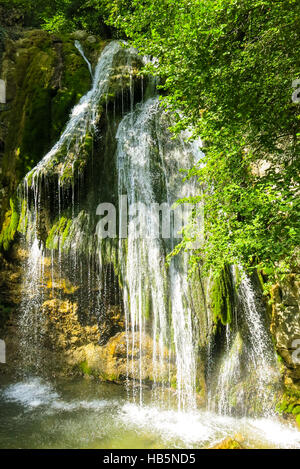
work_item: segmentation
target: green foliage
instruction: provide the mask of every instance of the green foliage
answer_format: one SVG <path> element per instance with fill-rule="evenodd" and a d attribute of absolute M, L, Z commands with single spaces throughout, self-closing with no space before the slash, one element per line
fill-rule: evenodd
<path fill-rule="evenodd" d="M 2 5 L 7 9 L 12 10 L 16 8 L 25 15 L 23 21 L 25 26 L 43 27 L 45 29 L 52 32 L 71 32 L 79 29 L 83 29 L 100 35 L 106 37 L 111 35 L 112 29 L 107 26 L 104 21 L 104 17 L 107 10 L 107 2 L 104 0 L 88 0 L 84 1 L 80 0 L 0 0 L 0 6 Z"/>
<path fill-rule="evenodd" d="M 233 291 L 232 279 L 230 269 L 228 265 L 225 265 L 223 269 L 219 275 L 215 278 L 211 293 L 212 308 L 213 316 L 214 323 L 217 324 L 220 320 L 223 325 L 231 324 L 233 315 L 234 305 Z"/>
<path fill-rule="evenodd" d="M 291 414 L 296 417 L 297 422 L 300 423 L 299 421 L 300 413 L 300 392 L 298 391 L 287 389 L 285 393 L 282 397 L 280 402 L 277 404 L 276 409 L 280 414 Z"/>
<path fill-rule="evenodd" d="M 205 189 L 203 196 L 205 204 L 205 242 L 201 252 L 195 252 L 194 262 L 204 262 L 204 270 L 220 272 L 224 264 L 238 262 L 251 269 L 259 268 L 268 271 L 271 275 L 284 273 L 299 241 L 299 199 L 298 192 L 300 104 L 292 102 L 292 80 L 299 78 L 300 60 L 300 4 L 295 0 L 270 1 L 262 0 L 163 0 L 131 0 L 113 0 L 108 2 L 110 7 L 110 23 L 120 28 L 143 53 L 156 57 L 158 62 L 148 65 L 148 71 L 163 78 L 161 87 L 167 94 L 163 103 L 174 112 L 177 122 L 173 130 L 177 132 L 192 125 L 195 136 L 200 136 L 205 144 L 205 158 L 188 173 L 188 177 L 195 177 Z"/>

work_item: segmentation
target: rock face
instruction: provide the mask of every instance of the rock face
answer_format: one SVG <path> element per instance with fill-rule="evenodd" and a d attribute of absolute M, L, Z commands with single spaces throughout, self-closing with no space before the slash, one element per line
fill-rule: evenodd
<path fill-rule="evenodd" d="M 300 274 L 296 272 L 288 275 L 282 284 L 274 286 L 272 293 L 273 301 L 271 330 L 276 343 L 276 348 L 285 366 L 285 384 L 288 386 L 294 386 L 300 391 L 300 296 L 299 292 L 300 282 Z"/>
<path fill-rule="evenodd" d="M 24 277 L 29 274 L 24 268 L 28 259 L 28 251 L 16 246 L 10 251 L 10 257 L 8 261 L 1 255 L 0 314 L 0 337 L 5 341 L 7 348 L 7 364 L 1 367 L 1 372 L 10 373 L 23 373 L 32 369 L 34 363 L 41 374 L 56 374 L 71 375 L 80 373 L 89 374 L 83 364 L 87 363 L 88 369 L 100 378 L 104 374 L 109 378 L 112 374 L 119 377 L 124 376 L 125 370 L 122 366 L 119 371 L 111 366 L 110 362 L 114 360 L 114 348 L 106 345 L 110 337 L 114 336 L 124 329 L 123 307 L 119 304 L 111 304 L 107 302 L 97 316 L 97 306 L 93 303 L 100 294 L 100 284 L 93 283 L 93 295 L 89 296 L 87 290 L 92 287 L 83 282 L 75 285 L 67 278 L 62 278 L 57 271 L 53 272 L 50 258 L 43 258 L 42 263 L 43 273 L 34 286 L 35 291 L 27 292 L 28 285 Z M 90 364 L 90 357 L 99 354 L 103 357 L 96 367 L 93 360 Z M 40 318 L 36 318 L 35 309 L 38 305 Z M 105 368 L 101 370 L 101 364 L 106 355 Z M 123 357 L 126 363 L 126 352 Z M 39 291 L 38 298 L 34 295 Z"/>
<path fill-rule="evenodd" d="M 2 258 L 5 273 L 1 277 L 0 293 L 1 305 L 1 335 L 7 344 L 7 364 L 1 367 L 1 372 L 17 374 L 30 371 L 38 371 L 40 375 L 84 375 L 107 381 L 121 382 L 127 379 L 135 379 L 139 365 L 140 342 L 124 333 L 124 315 L 122 306 L 111 299 L 97 315 L 97 306 L 91 302 L 99 296 L 101 291 L 100 285 L 92 284 L 93 295 L 83 301 L 84 296 L 88 296 L 87 290 L 92 287 L 84 282 L 80 285 L 73 285 L 69 278 L 60 278 L 58 271 L 53 273 L 50 258 L 43 258 L 43 275 L 40 279 L 41 301 L 38 324 L 34 312 L 35 301 L 30 298 L 25 290 L 19 287 L 24 279 L 24 270 L 22 266 L 27 261 L 28 251 L 15 247 L 11 253 L 11 263 Z M 143 349 L 143 381 L 147 383 L 154 380 L 152 338 L 146 334 L 142 337 Z M 165 379 L 168 380 L 170 370 L 174 383 L 176 378 L 175 364 L 169 363 L 168 354 L 166 350 L 164 367 Z M 26 324 L 21 319 L 28 300 L 29 312 L 34 321 Z M 133 357 L 132 365 L 128 370 L 127 355 L 128 348 Z"/>
<path fill-rule="evenodd" d="M 43 156 L 57 140 L 65 125 L 72 107 L 91 88 L 91 78 L 86 63 L 74 45 L 74 37 L 51 35 L 41 30 L 18 31 L 18 34 L 9 34 L 10 23 L 16 24 L 14 19 L 3 17 L 8 31 L 3 40 L 4 47 L 0 59 L 0 77 L 6 84 L 6 104 L 0 106 L 0 225 L 4 222 L 0 238 L 4 251 L 0 259 L 0 337 L 6 340 L 8 364 L 1 367 L 1 372 L 9 372 L 16 368 L 18 360 L 19 320 L 18 314 L 25 292 L 20 289 L 25 274 L 24 269 L 29 253 L 18 244 L 9 250 L 10 244 L 16 233 L 17 223 L 13 222 L 16 206 L 10 198 L 14 198 L 16 187 L 24 176 Z M 105 313 L 105 319 L 102 323 L 100 334 L 98 326 L 99 319 L 88 317 L 86 322 L 82 321 L 83 311 L 78 306 L 78 295 L 82 293 L 83 285 L 79 288 L 72 286 L 68 279 L 55 280 L 52 276 L 50 281 L 49 260 L 45 259 L 45 297 L 42 305 L 45 317 L 43 340 L 45 348 L 45 356 L 51 355 L 56 370 L 62 366 L 64 353 L 88 343 L 98 344 L 101 335 L 107 341 L 111 334 L 121 330 L 121 313 L 114 304 Z M 81 39 L 85 52 L 91 63 L 95 64 L 105 43 L 96 37 L 86 43 L 87 33 Z M 54 358 L 53 353 L 57 346 L 58 352 Z M 60 298 L 53 297 L 54 291 Z M 112 327 L 110 317 L 114 318 Z M 29 222 L 25 219 L 24 226 Z"/>
<path fill-rule="evenodd" d="M 0 240 L 3 252 L 0 268 L 0 337 L 5 340 L 7 348 L 7 363 L 0 372 L 21 373 L 38 368 L 39 374 L 82 374 L 96 376 L 101 379 L 122 380 L 126 377 L 126 347 L 124 333 L 124 315 L 121 289 L 116 271 L 115 249 L 111 245 L 107 252 L 101 251 L 103 267 L 101 279 L 97 270 L 99 265 L 91 255 L 94 241 L 96 208 L 100 200 L 116 200 L 116 174 L 111 155 L 115 153 L 116 144 L 111 122 L 116 121 L 130 108 L 129 94 L 134 92 L 138 100 L 142 91 L 139 78 L 133 83 L 128 71 L 128 58 L 121 48 L 114 59 L 106 101 L 99 103 L 98 135 L 93 143 L 93 158 L 88 161 L 83 174 L 69 181 L 69 186 L 61 200 L 61 216 L 57 219 L 57 209 L 52 195 L 57 191 L 57 171 L 50 169 L 35 229 L 38 241 L 48 253 L 37 259 L 32 258 L 25 240 L 26 231 L 32 221 L 27 212 L 28 205 L 34 203 L 34 189 L 21 204 L 14 198 L 17 186 L 28 171 L 37 164 L 59 138 L 72 108 L 91 87 L 91 77 L 86 63 L 74 45 L 74 39 L 79 40 L 90 62 L 95 65 L 105 43 L 95 36 L 79 31 L 69 36 L 50 35 L 42 30 L 21 32 L 16 40 L 7 37 L 1 63 L 0 76 L 7 83 L 7 105 L 0 109 L 0 144 L 2 175 L 1 181 L 0 224 L 4 220 Z M 154 378 L 150 363 L 151 339 L 146 337 L 149 365 L 144 379 Z M 136 75 L 141 59 L 137 63 L 131 62 L 130 67 Z M 78 195 L 70 208 L 70 190 Z M 72 250 L 75 241 L 80 239 L 76 252 Z M 49 249 L 55 254 L 55 259 L 49 258 Z M 103 182 L 99 188 L 99 176 Z"/>
<path fill-rule="evenodd" d="M 111 338 L 105 346 L 94 346 L 90 344 L 77 349 L 68 355 L 67 359 L 68 365 L 74 367 L 79 367 L 84 373 L 106 381 L 111 381 L 120 382 L 126 379 L 136 379 L 139 366 L 139 354 L 140 346 L 139 341 L 133 341 L 131 335 L 127 336 L 124 332 L 120 332 Z M 142 339 L 143 341 L 143 372 L 142 379 L 144 383 L 148 383 L 153 382 L 154 378 L 153 359 L 153 350 L 152 339 L 145 334 Z M 135 358 L 128 369 L 127 364 L 127 347 L 132 351 Z M 165 379 L 167 382 L 169 375 L 169 364 L 166 350 L 165 362 L 164 365 Z M 171 367 L 171 374 L 175 381 L 176 372 L 174 364 Z"/>
<path fill-rule="evenodd" d="M 4 214 L 9 205 L 9 200 L 23 176 L 35 165 L 57 140 L 67 120 L 71 109 L 81 96 L 90 88 L 91 78 L 85 62 L 75 47 L 73 39 L 49 34 L 44 31 L 36 30 L 31 30 L 20 33 L 16 41 L 6 36 L 4 43 L 4 51 L 0 65 L 0 78 L 6 82 L 6 99 L 7 103 L 0 108 L 0 159 L 2 171 L 0 178 L 0 211 L 2 224 Z M 87 43 L 85 49 L 91 63 L 95 61 L 104 44 L 101 40 L 97 39 L 95 43 Z"/>

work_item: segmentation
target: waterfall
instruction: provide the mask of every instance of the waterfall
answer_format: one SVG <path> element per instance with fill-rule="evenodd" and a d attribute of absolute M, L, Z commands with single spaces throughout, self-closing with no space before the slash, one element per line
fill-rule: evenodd
<path fill-rule="evenodd" d="M 91 63 L 89 61 L 85 55 L 84 51 L 81 44 L 77 39 L 75 42 L 75 46 L 78 50 L 81 55 L 85 61 L 87 63 L 88 67 L 92 80 L 93 80 L 93 72 Z"/>
<path fill-rule="evenodd" d="M 229 324 L 226 327 L 226 349 L 218 378 L 217 389 L 218 398 L 217 409 L 218 413 L 222 415 L 230 415 L 232 406 L 234 405 L 233 400 L 230 399 L 231 391 L 239 381 L 241 374 L 241 365 L 240 358 L 242 347 L 242 341 L 238 332 L 232 344 L 230 342 L 231 335 Z"/>
<path fill-rule="evenodd" d="M 60 175 L 63 176 L 66 170 L 74 171 L 74 163 L 83 156 L 80 154 L 83 152 L 86 139 L 90 134 L 95 132 L 97 123 L 102 111 L 101 105 L 101 100 L 105 99 L 106 93 L 108 92 L 110 80 L 113 69 L 113 63 L 117 54 L 124 49 L 119 41 L 113 41 L 105 47 L 98 61 L 95 71 L 91 90 L 82 97 L 79 102 L 73 109 L 66 127 L 58 141 L 39 163 L 27 176 L 27 180 L 35 180 L 42 171 L 46 172 L 51 169 L 51 165 L 57 165 L 57 159 L 63 158 L 62 166 L 60 169 Z M 136 57 L 138 53 L 133 49 L 129 49 L 128 53 L 128 61 L 132 56 Z M 60 188 L 58 192 L 60 197 Z"/>
<path fill-rule="evenodd" d="M 210 397 L 209 407 L 215 409 L 222 415 L 241 414 L 246 415 L 250 412 L 256 415 L 273 416 L 274 412 L 273 400 L 274 396 L 274 383 L 280 379 L 273 345 L 267 327 L 262 308 L 260 312 L 259 303 L 252 282 L 241 266 L 232 269 L 232 274 L 237 294 L 237 317 L 233 324 L 226 326 L 225 349 L 222 358 L 215 391 Z"/>
<path fill-rule="evenodd" d="M 151 98 L 124 117 L 118 128 L 117 137 L 118 143 L 117 160 L 119 179 L 119 202 L 124 194 L 128 196 L 129 215 L 128 242 L 120 241 L 120 256 L 124 280 L 126 325 L 129 368 L 140 384 L 145 377 L 143 339 L 151 325 L 153 346 L 153 381 L 160 386 L 171 384 L 170 367 L 172 360 L 172 354 L 175 355 L 176 371 L 176 385 L 179 408 L 195 406 L 195 360 L 192 324 L 192 314 L 187 281 L 187 258 L 173 259 L 168 273 L 165 263 L 166 255 L 175 244 L 176 233 L 171 233 L 171 239 L 167 240 L 151 237 L 151 230 L 157 226 L 157 219 L 150 209 L 151 204 L 163 202 L 163 196 L 170 205 L 180 197 L 191 193 L 191 184 L 181 184 L 182 193 L 178 192 L 181 180 L 179 168 L 189 168 L 193 165 L 194 157 L 191 145 L 185 144 L 183 140 L 172 144 L 167 130 L 168 121 L 160 109 L 157 98 Z M 143 222 L 145 237 L 139 238 L 136 232 L 137 224 L 135 204 L 143 204 Z M 135 345 L 139 344 L 139 367 L 134 367 Z M 152 316 L 150 325 L 147 316 L 150 307 Z M 140 400 L 142 403 L 142 386 L 140 386 Z"/>
<path fill-rule="evenodd" d="M 245 321 L 248 327 L 249 333 L 249 339 L 250 345 L 247 350 L 248 354 L 248 361 L 255 370 L 257 386 L 257 394 L 261 402 L 262 410 L 264 414 L 272 413 L 271 391 L 270 387 L 275 376 L 279 377 L 279 373 L 276 366 L 276 360 L 274 348 L 264 320 L 261 313 L 258 309 L 258 302 L 256 298 L 253 286 L 250 279 L 239 265 L 239 271 L 241 276 L 241 280 L 238 291 L 239 296 L 243 306 Z"/>
<path fill-rule="evenodd" d="M 25 272 L 24 288 L 27 292 L 22 303 L 20 327 L 23 331 L 23 351 L 32 344 L 37 349 L 43 338 L 44 269 L 47 259 L 49 270 L 47 280 L 52 286 L 52 299 L 61 295 L 62 287 L 55 288 L 56 279 L 62 280 L 68 274 L 79 289 L 76 301 L 90 311 L 93 295 L 100 295 L 91 312 L 101 320 L 100 309 L 107 304 L 112 289 L 122 303 L 126 344 L 127 388 L 135 400 L 144 404 L 144 383 L 153 383 L 153 398 L 155 402 L 165 402 L 173 389 L 179 410 L 196 409 L 196 389 L 199 342 L 199 315 L 203 318 L 205 336 L 212 319 L 208 309 L 194 304 L 191 280 L 188 275 L 189 265 L 189 252 L 183 252 L 172 258 L 167 266 L 166 259 L 180 241 L 177 214 L 183 215 L 183 225 L 189 220 L 183 209 L 174 207 L 176 200 L 197 194 L 198 182 L 192 179 L 184 181 L 181 170 L 190 170 L 202 157 L 198 141 L 190 142 L 188 132 L 173 139 L 169 129 L 172 123 L 170 116 L 161 109 L 158 97 L 149 97 L 154 92 L 153 83 L 141 95 L 141 103 L 136 103 L 138 94 L 133 82 L 136 50 L 126 49 L 123 56 L 129 102 L 124 103 L 123 76 L 115 67 L 116 57 L 124 48 L 119 42 L 113 41 L 102 52 L 94 73 L 92 87 L 73 109 L 66 127 L 59 140 L 35 168 L 25 178 L 22 197 L 26 202 L 28 220 L 27 239 L 29 246 L 29 257 Z M 250 379 L 251 397 L 260 395 L 262 412 L 266 414 L 270 397 L 268 390 L 274 374 L 274 360 L 271 343 L 261 316 L 250 280 L 241 270 L 241 282 L 235 281 L 239 302 L 237 315 L 243 324 L 242 332 L 236 323 L 226 327 L 224 354 L 219 360 L 215 389 L 209 389 L 210 399 L 215 401 L 214 410 L 221 414 L 231 414 L 236 403 L 246 411 L 243 383 Z M 114 159 L 116 174 L 115 194 L 119 207 L 119 237 L 115 243 L 110 239 L 97 244 L 93 222 L 96 216 L 95 199 L 104 195 L 100 190 L 93 195 L 91 204 L 79 201 L 82 181 L 79 177 L 75 188 L 74 169 L 81 159 L 87 137 L 99 137 L 99 118 L 106 117 L 105 126 L 113 136 L 113 150 L 109 158 Z M 52 244 L 46 248 L 40 243 L 39 224 L 44 201 L 50 199 L 49 193 L 42 194 L 49 174 L 51 181 L 48 188 L 55 186 L 55 201 L 50 225 L 56 223 L 61 230 L 54 230 Z M 117 82 L 121 109 L 120 115 L 109 114 L 107 97 L 112 77 Z M 73 177 L 69 194 L 63 183 L 64 173 L 67 168 Z M 214 350 L 210 347 L 208 368 L 213 368 Z M 76 43 L 77 48 L 87 62 L 80 43 Z M 157 229 L 161 226 L 168 232 L 166 237 Z M 128 212 L 122 210 L 125 195 Z M 99 187 L 106 182 L 97 175 Z M 108 121 L 114 115 L 114 126 Z M 75 209 L 75 189 L 78 201 Z M 175 210 L 168 218 L 171 206 Z M 103 157 L 102 148 L 98 159 Z M 153 210 L 159 206 L 160 212 Z"/>
<path fill-rule="evenodd" d="M 21 313 L 19 321 L 19 327 L 21 332 L 20 349 L 20 363 L 19 370 L 22 375 L 25 371 L 37 372 L 42 365 L 40 353 L 42 348 L 42 342 L 44 331 L 44 316 L 42 311 L 43 299 L 44 260 L 44 254 L 43 250 L 40 246 L 39 241 L 35 238 L 29 250 L 29 254 L 25 271 L 22 292 L 22 301 L 20 307 Z"/>

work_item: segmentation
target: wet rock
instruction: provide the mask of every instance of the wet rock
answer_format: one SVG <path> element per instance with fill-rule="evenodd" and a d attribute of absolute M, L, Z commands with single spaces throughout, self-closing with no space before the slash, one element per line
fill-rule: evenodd
<path fill-rule="evenodd" d="M 76 31 L 70 35 L 73 39 L 77 40 L 81 41 L 80 40 L 84 41 L 87 38 L 88 34 L 86 31 L 82 30 L 78 30 Z"/>
<path fill-rule="evenodd" d="M 39 30 L 22 31 L 19 38 L 13 40 L 7 37 L 4 44 L 4 51 L 0 67 L 0 75 L 7 85 L 6 95 L 7 105 L 3 112 L 0 112 L 0 135 L 1 147 L 5 150 L 0 152 L 2 171 L 0 178 L 0 191 L 3 187 L 5 191 L 0 201 L 0 224 L 2 224 L 5 212 L 9 207 L 9 199 L 13 194 L 19 182 L 29 169 L 36 165 L 59 136 L 65 124 L 71 109 L 78 100 L 90 88 L 90 75 L 85 63 L 80 55 L 76 53 L 73 39 L 67 36 L 61 37 L 57 35 L 53 36 L 45 31 Z"/>
<path fill-rule="evenodd" d="M 95 44 L 97 42 L 97 38 L 94 36 L 88 36 L 86 40 L 87 43 L 91 44 Z"/>
<path fill-rule="evenodd" d="M 139 339 L 133 343 L 131 334 L 127 339 L 126 334 L 123 332 L 117 334 L 109 340 L 107 344 L 103 347 L 90 344 L 71 351 L 67 358 L 69 366 L 86 374 L 94 376 L 102 380 L 119 382 L 124 381 L 127 377 L 132 380 L 139 380 L 140 378 L 145 382 L 149 382 L 153 381 L 155 372 L 159 378 L 167 381 L 169 377 L 169 364 L 167 350 L 165 353 L 165 360 L 163 364 L 157 362 L 157 367 L 154 371 L 153 360 L 153 340 L 147 335 L 143 335 L 142 339 L 143 343 L 143 356 L 142 354 L 143 366 L 142 375 L 139 374 L 139 362 L 140 346 Z M 127 369 L 127 348 L 130 352 L 130 356 L 133 355 L 133 360 L 129 369 Z M 176 374 L 175 366 L 171 364 L 171 374 L 174 378 Z"/>
<path fill-rule="evenodd" d="M 240 442 L 233 438 L 228 437 L 216 445 L 210 448 L 211 449 L 245 449 L 241 444 Z"/>
<path fill-rule="evenodd" d="M 294 386 L 300 390 L 300 292 L 299 288 L 300 282 L 300 277 L 298 273 L 290 273 L 280 285 L 274 285 L 272 292 L 272 300 L 273 298 L 272 312 L 271 331 L 275 340 L 276 346 L 278 353 L 282 359 L 285 367 L 284 375 L 285 383 L 288 387 Z"/>

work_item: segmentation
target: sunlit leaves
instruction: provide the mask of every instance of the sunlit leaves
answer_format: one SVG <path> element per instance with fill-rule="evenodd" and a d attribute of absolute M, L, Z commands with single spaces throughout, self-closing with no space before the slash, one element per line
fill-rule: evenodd
<path fill-rule="evenodd" d="M 205 202 L 206 248 L 194 257 L 202 261 L 207 269 L 219 270 L 224 263 L 237 259 L 248 267 L 266 267 L 269 273 L 281 269 L 281 260 L 290 258 L 299 240 L 298 207 L 295 189 L 299 148 L 297 141 L 299 105 L 291 103 L 291 83 L 300 73 L 299 3 L 287 0 L 278 2 L 258 0 L 234 0 L 168 1 L 147 0 L 142 2 L 133 2 L 129 11 L 123 1 L 113 2 L 117 10 L 122 9 L 122 24 L 118 24 L 141 50 L 157 57 L 159 74 L 164 78 L 164 87 L 168 94 L 165 98 L 166 105 L 174 109 L 181 108 L 185 116 L 184 121 L 179 114 L 173 130 L 178 132 L 191 124 L 206 143 L 205 167 L 191 169 L 189 176 L 198 178 L 199 183 L 206 186 Z M 110 21 L 115 22 L 114 11 Z"/>

